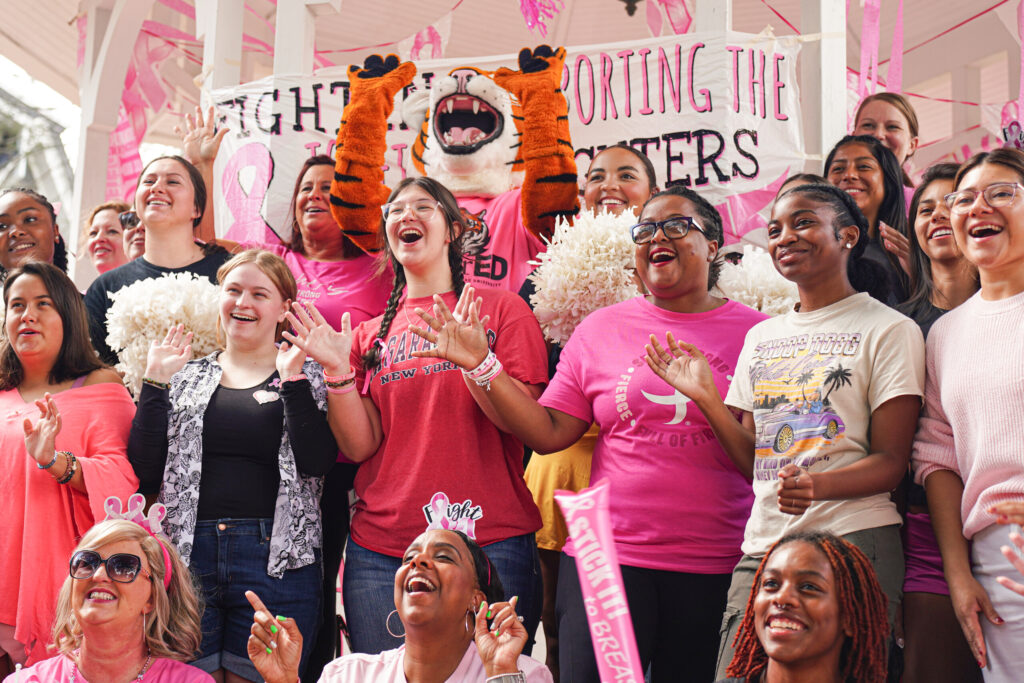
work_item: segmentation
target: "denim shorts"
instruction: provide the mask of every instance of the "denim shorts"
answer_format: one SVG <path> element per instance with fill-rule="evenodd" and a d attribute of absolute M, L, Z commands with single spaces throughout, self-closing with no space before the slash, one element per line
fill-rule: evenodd
<path fill-rule="evenodd" d="M 321 596 L 322 567 L 319 550 L 313 564 L 286 572 L 280 580 L 267 575 L 273 519 L 258 519 L 226 519 L 199 521 L 196 526 L 190 568 L 202 593 L 203 610 L 201 625 L 203 635 L 199 654 L 192 665 L 211 673 L 223 668 L 251 681 L 263 681 L 247 656 L 247 644 L 253 621 L 253 610 L 244 594 L 248 589 L 254 591 L 273 614 L 294 618 L 304 638 L 300 673 L 303 669 L 316 632 Z"/>
<path fill-rule="evenodd" d="M 346 547 L 345 568 L 343 579 L 343 597 L 346 620 L 350 630 L 353 652 L 374 654 L 401 646 L 404 641 L 389 634 L 385 620 L 395 634 L 403 635 L 403 627 L 397 615 L 387 618 L 395 608 L 394 591 L 395 575 L 401 565 L 401 558 L 381 554 L 360 546 L 350 536 Z M 517 613 L 523 617 L 529 638 L 522 654 L 529 655 L 540 618 L 542 602 L 542 585 L 535 535 L 531 533 L 511 538 L 484 546 L 483 550 L 495 567 L 504 589 L 506 600 L 518 594 Z"/>

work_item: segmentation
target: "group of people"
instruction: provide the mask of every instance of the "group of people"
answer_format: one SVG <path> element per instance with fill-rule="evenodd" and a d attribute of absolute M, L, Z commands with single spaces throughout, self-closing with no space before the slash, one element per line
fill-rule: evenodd
<path fill-rule="evenodd" d="M 429 176 L 403 179 L 381 207 L 381 257 L 366 255 L 344 237 L 329 208 L 334 160 L 311 156 L 295 181 L 288 244 L 241 244 L 216 238 L 207 188 L 222 133 L 199 111 L 185 122 L 182 156 L 160 157 L 143 168 L 132 205 L 102 204 L 88 217 L 88 251 L 100 275 L 82 298 L 64 273 L 68 256 L 49 201 L 27 189 L 0 192 L 0 265 L 5 270 L 0 402 L 8 411 L 0 476 L 11 492 L 0 506 L 0 626 L 0 655 L 27 668 L 10 681 L 404 681 L 597 681 L 600 675 L 577 571 L 577 553 L 552 498 L 553 490 L 609 480 L 612 530 L 642 669 L 651 681 L 918 681 L 1015 680 L 1024 658 L 1024 587 L 1010 578 L 1024 563 L 1009 547 L 1008 525 L 1024 523 L 1024 469 L 1015 453 L 1024 432 L 1024 154 L 1008 148 L 929 168 L 915 189 L 903 168 L 917 145 L 917 117 L 902 97 L 884 92 L 861 103 L 853 132 L 832 148 L 821 174 L 790 177 L 773 204 L 765 237 L 777 271 L 799 289 L 796 310 L 772 319 L 717 292 L 724 240 L 721 216 L 705 197 L 684 186 L 659 189 L 650 159 L 622 144 L 594 156 L 581 194 L 588 210 L 631 213 L 638 296 L 588 315 L 562 349 L 547 348 L 527 295 L 466 285 L 460 238 L 468 226 L 453 193 Z M 132 398 L 110 366 L 117 356 L 105 343 L 109 295 L 139 280 L 183 271 L 217 282 L 220 351 L 192 360 L 190 331 L 177 323 L 151 345 L 141 392 Z M 124 500 L 137 491 L 159 501 L 164 534 L 125 520 L 104 521 L 111 497 Z M 353 654 L 335 661 L 336 587 L 344 549 L 343 604 Z M 542 617 L 548 653 L 546 666 L 527 657 Z"/>

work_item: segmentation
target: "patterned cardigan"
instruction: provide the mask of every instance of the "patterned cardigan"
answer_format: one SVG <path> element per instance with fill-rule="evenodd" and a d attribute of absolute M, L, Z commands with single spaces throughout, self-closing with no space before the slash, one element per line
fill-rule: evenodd
<path fill-rule="evenodd" d="M 222 369 L 216 359 L 219 351 L 188 363 L 172 378 L 169 396 L 172 408 L 168 418 L 168 450 L 163 482 L 158 500 L 167 506 L 167 516 L 163 523 L 166 531 L 177 547 L 186 566 L 190 561 L 196 524 L 202 464 L 204 416 L 210 400 L 221 380 Z M 286 570 L 296 569 L 316 562 L 314 550 L 321 547 L 322 542 L 319 504 L 322 490 L 322 477 L 308 477 L 298 472 L 287 431 L 283 429 L 278 458 L 280 481 L 275 507 L 267 574 L 280 579 Z M 327 394 L 321 365 L 307 359 L 302 370 L 310 382 L 313 396 L 320 410 L 325 411 Z"/>

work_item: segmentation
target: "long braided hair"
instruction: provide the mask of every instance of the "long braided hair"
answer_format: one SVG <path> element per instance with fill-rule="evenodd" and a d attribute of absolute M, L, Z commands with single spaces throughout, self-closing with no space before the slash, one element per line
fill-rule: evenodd
<path fill-rule="evenodd" d="M 434 179 L 424 177 L 408 177 L 399 182 L 386 201 L 391 202 L 408 187 L 414 185 L 423 190 L 438 202 L 446 220 L 450 241 L 448 247 L 448 262 L 451 273 L 453 289 L 457 298 L 461 296 L 464 285 L 464 262 L 461 244 L 461 236 L 466 227 L 456 199 L 446 187 Z M 380 232 L 381 246 L 394 272 L 394 282 L 375 341 L 362 357 L 364 369 L 371 370 L 379 364 L 384 340 L 399 309 L 407 281 L 404 269 L 391 250 L 387 240 L 385 219 L 382 214 Z M 381 261 L 381 268 L 383 271 L 385 261 Z"/>
<path fill-rule="evenodd" d="M 886 638 L 888 633 L 887 600 L 879 584 L 871 563 L 860 549 L 830 533 L 815 531 L 790 533 L 776 542 L 766 554 L 756 573 L 744 616 L 734 642 L 734 656 L 727 669 L 727 675 L 756 681 L 767 669 L 768 657 L 756 633 L 754 614 L 754 602 L 761 588 L 763 570 L 774 551 L 790 543 L 801 542 L 812 545 L 826 557 L 833 571 L 840 617 L 852 632 L 843 645 L 839 664 L 842 680 L 851 683 L 881 683 L 886 680 Z"/>

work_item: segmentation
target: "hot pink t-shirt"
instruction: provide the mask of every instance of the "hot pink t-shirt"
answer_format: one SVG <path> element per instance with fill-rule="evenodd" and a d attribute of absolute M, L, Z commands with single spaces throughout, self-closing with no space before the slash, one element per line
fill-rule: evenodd
<path fill-rule="evenodd" d="M 352 329 L 362 322 L 377 316 L 383 312 L 392 287 L 393 275 L 389 267 L 377 276 L 378 259 L 362 253 L 351 260 L 325 262 L 310 260 L 301 254 L 282 245 L 245 243 L 245 248 L 261 248 L 280 256 L 286 263 L 296 279 L 300 301 L 313 303 L 329 324 L 339 330 L 343 312 L 350 312 Z"/>
<path fill-rule="evenodd" d="M 641 296 L 594 312 L 578 326 L 561 354 L 557 372 L 539 402 L 546 406 L 599 425 L 600 431 L 593 458 L 591 482 L 607 477 L 611 485 L 610 514 L 620 564 L 645 568 L 704 574 L 731 572 L 739 558 L 743 532 L 753 501 L 750 481 L 743 476 L 723 450 L 698 407 L 654 374 L 643 359 L 644 347 L 652 333 L 664 340 L 666 331 L 699 347 L 710 360 L 717 388 L 725 396 L 747 331 L 767 316 L 732 300 L 709 312 L 694 314 L 674 313 L 654 306 Z M 573 556 L 571 538 L 564 551 Z"/>
<path fill-rule="evenodd" d="M 465 282 L 479 288 L 496 288 L 517 293 L 534 266 L 527 263 L 546 248 L 544 242 L 535 236 L 524 226 L 521 216 L 521 190 L 516 189 L 494 197 L 468 195 L 457 198 L 468 228 L 462 239 L 464 254 L 467 258 L 464 276 Z"/>

